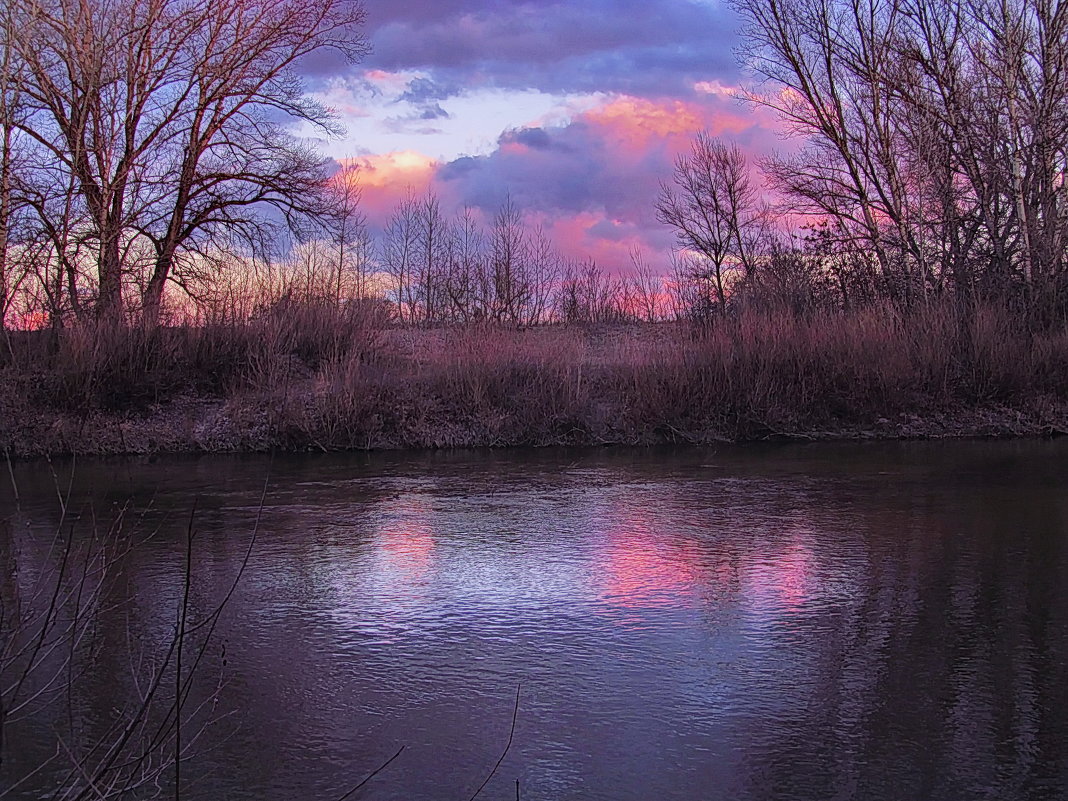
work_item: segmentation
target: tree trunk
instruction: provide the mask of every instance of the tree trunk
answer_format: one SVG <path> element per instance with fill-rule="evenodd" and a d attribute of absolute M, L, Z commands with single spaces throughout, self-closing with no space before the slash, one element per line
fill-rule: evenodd
<path fill-rule="evenodd" d="M 154 328 L 159 324 L 162 308 L 163 293 L 173 265 L 173 254 L 165 253 L 158 257 L 152 274 L 143 297 L 142 308 L 143 324 L 148 328 Z"/>
<path fill-rule="evenodd" d="M 159 324 L 162 308 L 162 298 L 165 281 L 161 280 L 157 281 L 155 274 L 149 283 L 144 296 L 142 307 L 142 322 L 146 328 L 154 328 Z"/>
<path fill-rule="evenodd" d="M 97 304 L 97 320 L 115 323 L 122 322 L 122 307 L 121 262 L 118 232 L 102 232 L 102 239 L 98 269 L 99 292 Z"/>

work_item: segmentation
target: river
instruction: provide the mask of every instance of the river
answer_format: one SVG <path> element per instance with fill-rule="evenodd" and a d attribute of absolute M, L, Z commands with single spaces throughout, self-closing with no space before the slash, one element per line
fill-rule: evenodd
<path fill-rule="evenodd" d="M 77 656 L 68 665 L 61 691 L 5 726 L 0 794 L 13 799 L 48 798 L 90 742 L 106 742 L 174 638 L 189 563 L 185 676 L 192 676 L 184 730 L 181 799 L 338 800 L 402 748 L 402 752 L 350 798 L 467 800 L 490 775 L 479 799 L 758 799 L 891 801 L 1068 798 L 1068 442 L 1058 440 L 384 454 L 174 457 L 17 463 L 0 493 L 0 596 L 5 609 L 32 608 L 33 581 L 61 568 L 52 539 L 57 529 L 82 541 L 122 517 L 122 546 L 108 558 L 112 579 L 90 608 Z M 133 798 L 172 792 L 173 770 L 165 760 Z M 216 628 L 195 628 L 225 601 Z M 194 668 L 193 642 L 208 642 Z"/>

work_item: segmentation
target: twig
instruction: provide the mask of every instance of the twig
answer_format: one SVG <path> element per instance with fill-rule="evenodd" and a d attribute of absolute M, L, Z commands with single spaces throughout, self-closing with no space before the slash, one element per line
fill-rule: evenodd
<path fill-rule="evenodd" d="M 10 450 L 6 447 L 4 450 L 8 471 L 15 500 L 17 505 L 20 503 L 20 498 L 16 479 L 14 474 Z"/>
<path fill-rule="evenodd" d="M 177 635 L 178 640 L 176 652 L 175 687 L 174 775 L 174 800 L 179 801 L 181 782 L 181 745 L 183 700 L 182 689 L 182 661 L 190 592 L 192 584 L 192 552 L 195 533 L 194 526 L 197 502 L 194 497 L 187 530 L 183 596 L 178 610 Z"/>
<path fill-rule="evenodd" d="M 469 801 L 474 801 L 489 782 L 505 758 L 509 750 L 512 743 L 518 713 L 521 683 L 517 687 L 515 703 L 509 736 L 504 750 L 489 774 L 472 796 L 470 797 Z"/>
<path fill-rule="evenodd" d="M 107 774 L 121 770 L 126 772 L 126 784 L 135 780 L 145 763 L 162 748 L 174 731 L 170 716 L 181 713 L 181 704 L 190 691 L 191 685 L 223 611 L 235 591 L 247 567 L 257 538 L 270 477 L 269 473 L 265 480 L 250 541 L 238 571 L 223 599 L 206 619 L 192 625 L 186 623 L 183 640 L 203 628 L 207 629 L 200 647 L 196 652 L 187 671 L 184 682 L 176 682 L 179 696 L 166 712 L 163 718 L 138 755 L 119 761 L 137 731 L 146 731 L 149 725 L 149 714 L 166 672 L 175 654 L 179 637 L 172 638 L 139 707 L 135 711 L 132 719 L 127 721 L 120 737 L 109 745 L 93 774 L 94 781 L 99 781 Z M 91 787 L 84 787 L 73 796 L 74 801 L 89 799 Z"/>
<path fill-rule="evenodd" d="M 346 793 L 337 800 L 344 801 L 349 798 L 378 774 L 397 758 L 404 750 L 406 746 L 402 745 L 397 752 L 362 780 Z"/>

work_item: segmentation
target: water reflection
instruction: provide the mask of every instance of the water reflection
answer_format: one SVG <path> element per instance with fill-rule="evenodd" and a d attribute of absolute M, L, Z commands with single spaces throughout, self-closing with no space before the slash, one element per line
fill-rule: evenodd
<path fill-rule="evenodd" d="M 818 594 L 825 594 L 827 589 L 819 585 L 817 575 L 816 554 L 807 541 L 808 537 L 801 532 L 786 533 L 778 550 L 749 561 L 741 579 L 746 607 L 752 615 L 767 623 L 786 623 L 791 616 L 801 613 Z M 847 579 L 847 575 L 832 575 L 826 577 L 829 583 L 837 584 Z"/>
<path fill-rule="evenodd" d="M 608 525 L 596 534 L 599 544 L 592 572 L 602 583 L 601 593 L 605 603 L 611 606 L 638 611 L 658 607 L 693 607 L 697 602 L 703 569 L 703 550 L 695 543 L 686 541 L 655 529 L 662 522 L 650 509 L 639 507 L 618 498 Z"/>
<path fill-rule="evenodd" d="M 434 511 L 430 497 L 416 495 L 404 495 L 391 505 L 382 504 L 373 514 L 378 520 L 374 527 L 373 546 L 380 560 L 376 567 L 386 580 L 402 581 L 410 585 L 419 585 L 423 583 L 431 566 L 435 544 L 432 524 Z"/>
<path fill-rule="evenodd" d="M 729 450 L 290 458 L 275 461 L 257 549 L 218 634 L 226 650 L 224 723 L 209 731 L 188 798 L 335 798 L 404 743 L 407 751 L 362 797 L 389 799 L 464 797 L 477 787 L 504 745 L 517 683 L 524 687 L 515 743 L 485 797 L 513 797 L 516 777 L 526 799 L 1056 799 L 1068 788 L 1068 450 L 1062 443 L 962 443 Z M 74 482 L 80 506 L 102 516 L 122 498 L 147 507 L 141 527 L 159 532 L 125 556 L 121 588 L 136 600 L 99 610 L 100 666 L 120 676 L 130 637 L 149 651 L 160 649 L 173 629 L 185 512 L 199 495 L 196 604 L 204 609 L 220 599 L 243 558 L 267 461 L 206 459 L 102 468 L 82 464 Z M 7 519 L 26 574 L 48 557 L 33 544 L 58 521 L 51 488 L 36 465 L 19 467 L 21 504 Z M 5 783 L 47 752 L 49 719 L 22 722 L 1 775 Z M 102 680 L 82 688 L 78 706 L 87 719 L 104 718 L 123 685 Z M 3 571 L 4 603 L 16 590 L 9 571 Z M 10 797 L 35 799 L 48 787 L 36 786 Z"/>

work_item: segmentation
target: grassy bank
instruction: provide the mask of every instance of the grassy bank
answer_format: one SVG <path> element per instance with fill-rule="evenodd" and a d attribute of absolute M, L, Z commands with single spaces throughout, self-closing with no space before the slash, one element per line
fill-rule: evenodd
<path fill-rule="evenodd" d="M 247 322 L 158 329 L 78 329 L 9 333 L 0 362 L 0 446 L 15 454 L 447 447 L 569 444 L 740 441 L 778 437 L 911 437 L 1039 435 L 1068 430 L 1068 329 L 1034 332 L 1003 310 L 988 308 L 964 312 L 949 304 L 906 314 L 887 308 L 799 316 L 786 313 L 743 313 L 703 329 L 674 323 L 592 328 L 546 327 L 519 331 L 499 328 L 405 329 L 387 327 L 376 310 L 295 304 Z"/>

